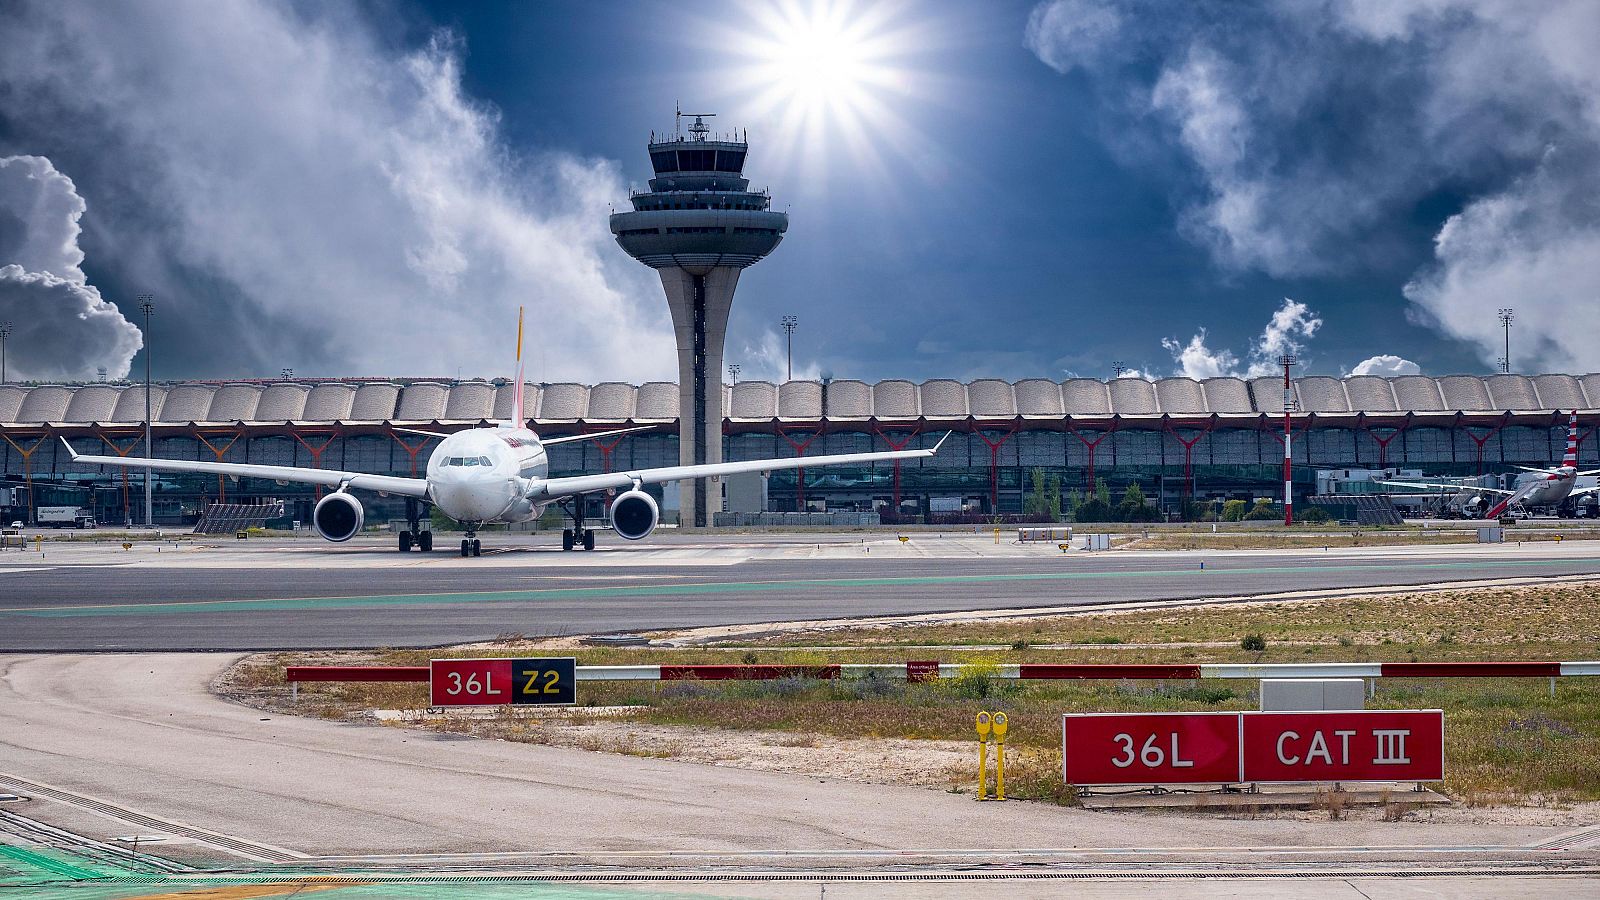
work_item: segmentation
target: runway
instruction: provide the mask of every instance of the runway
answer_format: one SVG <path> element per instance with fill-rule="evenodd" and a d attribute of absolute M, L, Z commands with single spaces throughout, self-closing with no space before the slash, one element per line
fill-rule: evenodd
<path fill-rule="evenodd" d="M 902 544 L 891 535 L 728 536 L 678 537 L 586 553 L 561 553 L 544 539 L 512 538 L 478 560 L 450 554 L 399 554 L 376 542 L 336 547 L 306 542 L 156 546 L 74 545 L 0 556 L 0 651 L 231 650 L 432 646 L 518 634 L 535 637 L 786 621 L 1180 599 L 1249 596 L 1280 592 L 1600 575 L 1600 542 L 1580 542 L 1280 551 L 1129 551 L 1061 553 L 1056 547 L 995 542 L 989 535 L 920 536 Z"/>

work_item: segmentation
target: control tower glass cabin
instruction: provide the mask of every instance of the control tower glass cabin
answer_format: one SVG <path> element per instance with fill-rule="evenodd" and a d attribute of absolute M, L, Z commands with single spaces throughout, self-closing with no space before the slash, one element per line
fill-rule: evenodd
<path fill-rule="evenodd" d="M 632 211 L 612 214 L 609 225 L 618 243 L 629 255 L 659 272 L 671 313 L 677 342 L 679 375 L 680 465 L 715 463 L 722 460 L 723 393 L 720 387 L 726 326 L 740 271 L 768 255 L 779 243 L 788 226 L 787 214 L 770 210 L 770 196 L 752 191 L 742 173 L 748 149 L 746 141 L 713 139 L 702 115 L 696 115 L 686 134 L 649 142 L 653 174 L 648 191 L 630 196 Z M 706 479 L 696 479 L 680 493 L 680 523 L 703 527 L 712 524 L 710 513 L 721 509 L 720 491 L 708 494 Z"/>

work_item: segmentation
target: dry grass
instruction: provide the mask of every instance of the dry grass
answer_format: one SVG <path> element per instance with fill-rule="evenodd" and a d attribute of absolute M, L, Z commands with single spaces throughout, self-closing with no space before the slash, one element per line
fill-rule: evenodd
<path fill-rule="evenodd" d="M 1600 591 L 1593 584 L 1447 592 L 1325 601 L 895 629 L 895 643 L 1017 643 L 1030 649 L 989 652 L 908 650 L 887 644 L 884 629 L 829 633 L 829 643 L 860 647 L 831 652 L 769 646 L 744 651 L 743 662 L 807 664 L 928 658 L 979 664 L 961 677 L 920 685 L 882 677 L 826 681 L 584 683 L 579 692 L 583 704 L 606 708 L 605 720 L 690 728 L 701 738 L 708 727 L 772 733 L 774 746 L 802 748 L 824 745 L 829 738 L 974 739 L 973 716 L 981 709 L 1006 711 L 1010 718 L 1007 795 L 1068 803 L 1071 794 L 1060 778 L 1060 714 L 1070 711 L 1199 711 L 1255 708 L 1255 683 L 1245 681 L 1163 682 L 1020 682 L 994 678 L 984 664 L 1024 661 L 1126 662 L 1540 660 L 1600 657 Z M 1600 799 L 1600 682 L 1569 677 L 1551 699 L 1544 679 L 1390 679 L 1382 682 L 1372 707 L 1447 709 L 1447 792 L 1467 805 L 1554 804 Z M 371 663 L 417 665 L 434 656 L 507 654 L 505 647 L 464 653 L 433 651 L 254 655 L 241 662 L 219 683 L 219 690 L 258 706 L 290 711 L 282 666 L 293 663 Z M 427 703 L 425 684 L 339 683 L 302 686 L 296 713 L 358 719 L 376 708 L 421 710 Z M 550 743 L 553 729 L 603 718 L 583 716 L 581 708 L 568 715 L 451 721 L 436 726 L 515 741 Z M 577 652 L 581 664 L 724 663 L 736 661 L 724 649 L 584 649 Z M 628 746 L 613 739 L 594 748 L 647 756 L 674 756 L 670 741 Z M 1113 640 L 1142 641 L 1142 647 L 1090 642 L 1077 649 L 1039 649 L 1038 644 Z M 1259 654 L 1238 648 L 1241 634 L 1263 633 L 1269 646 Z M 1215 647 L 1193 646 L 1204 641 L 1231 642 Z"/>

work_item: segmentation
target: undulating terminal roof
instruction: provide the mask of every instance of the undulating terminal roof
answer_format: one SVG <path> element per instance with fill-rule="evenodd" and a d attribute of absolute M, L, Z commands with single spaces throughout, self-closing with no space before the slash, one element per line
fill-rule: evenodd
<path fill-rule="evenodd" d="M 1037 378 L 1010 383 L 1002 380 L 852 381 L 743 382 L 723 389 L 729 423 L 850 421 L 873 422 L 1255 417 L 1282 413 L 1282 379 L 1221 377 L 1197 381 L 1188 378 L 1049 381 Z M 506 382 L 393 379 L 352 381 L 170 382 L 154 386 L 151 401 L 157 425 L 356 425 L 476 423 L 510 416 L 512 387 Z M 1600 375 L 1551 375 L 1306 377 L 1294 381 L 1299 412 L 1337 418 L 1361 414 L 1370 417 L 1556 413 L 1576 409 L 1590 414 L 1600 409 Z M 144 421 L 143 385 L 94 383 L 79 385 L 0 385 L 0 426 L 11 428 L 46 425 L 69 428 L 136 424 Z M 538 424 L 676 422 L 678 391 L 672 382 L 525 385 L 525 407 Z"/>

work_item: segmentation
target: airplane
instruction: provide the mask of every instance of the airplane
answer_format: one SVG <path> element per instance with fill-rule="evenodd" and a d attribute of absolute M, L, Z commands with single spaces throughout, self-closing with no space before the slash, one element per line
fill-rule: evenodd
<path fill-rule="evenodd" d="M 574 526 L 563 531 L 563 550 L 594 549 L 594 531 L 584 526 L 583 495 L 594 492 L 623 489 L 610 503 L 611 529 L 630 542 L 648 537 L 659 524 L 659 506 L 643 485 L 699 478 L 781 470 L 929 458 L 937 453 L 948 433 L 933 448 L 674 466 L 554 478 L 548 476 L 547 447 L 568 442 L 649 430 L 657 426 L 639 426 L 597 433 L 542 439 L 526 426 L 521 391 L 516 391 L 511 420 L 489 427 L 473 428 L 450 434 L 400 429 L 441 439 L 427 462 L 426 477 L 416 478 L 297 467 L 180 460 L 80 455 L 62 438 L 73 463 L 173 472 L 214 474 L 336 487 L 316 504 L 312 516 L 313 529 L 326 540 L 343 543 L 362 531 L 365 510 L 350 490 L 369 490 L 407 497 L 410 529 L 398 535 L 399 551 L 432 550 L 432 533 L 420 530 L 414 500 L 425 500 L 465 527 L 459 555 L 481 557 L 478 530 L 485 524 L 513 524 L 538 519 L 551 503 L 564 507 Z M 523 384 L 522 315 L 519 309 L 516 384 Z"/>
<path fill-rule="evenodd" d="M 1575 409 L 1569 416 L 1568 437 L 1562 462 L 1558 467 L 1538 468 L 1518 465 L 1524 472 L 1518 475 L 1511 490 L 1462 484 L 1462 493 L 1486 493 L 1502 495 L 1502 499 L 1490 507 L 1482 517 L 1486 519 L 1496 519 L 1514 506 L 1556 508 L 1572 497 L 1600 491 L 1600 486 L 1576 487 L 1577 477 L 1600 473 L 1600 469 L 1578 471 L 1577 466 L 1577 413 Z M 1440 489 L 1442 485 L 1394 481 L 1378 481 L 1381 485 L 1428 489 Z M 1475 495 L 1473 500 L 1463 504 L 1463 510 L 1478 503 Z"/>

